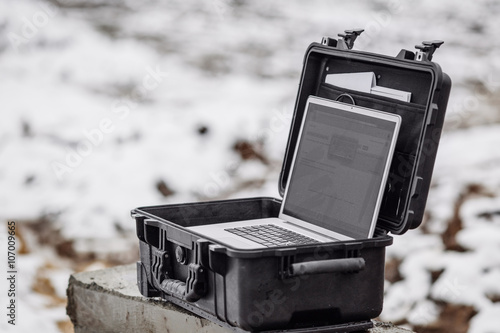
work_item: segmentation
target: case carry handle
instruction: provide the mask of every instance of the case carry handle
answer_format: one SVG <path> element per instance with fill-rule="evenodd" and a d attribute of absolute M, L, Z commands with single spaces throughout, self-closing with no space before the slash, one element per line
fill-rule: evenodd
<path fill-rule="evenodd" d="M 167 294 L 189 302 L 196 302 L 207 294 L 208 289 L 205 269 L 203 265 L 204 261 L 204 253 L 208 248 L 209 241 L 202 239 L 198 239 L 195 245 L 195 256 L 194 261 L 187 266 L 188 272 L 186 282 L 176 279 L 169 278 L 169 272 L 171 269 L 169 252 L 162 249 L 166 248 L 166 234 L 162 234 L 163 228 L 158 230 L 161 239 L 156 241 L 159 243 L 151 247 L 153 261 L 151 266 L 152 276 L 152 284 L 158 289 Z M 155 225 L 154 221 L 149 225 Z"/>
<path fill-rule="evenodd" d="M 330 273 L 356 273 L 360 271 L 365 268 L 365 262 L 364 258 L 344 258 L 340 259 L 333 259 L 327 260 L 313 261 L 298 263 L 294 263 L 290 265 L 290 276 L 311 275 L 315 274 Z"/>
<path fill-rule="evenodd" d="M 168 294 L 187 301 L 190 302 L 195 302 L 202 298 L 207 292 L 207 287 L 205 279 L 205 275 L 203 267 L 197 264 L 189 264 L 188 269 L 188 276 L 186 282 L 174 279 L 166 279 L 162 281 L 161 286 L 162 291 Z"/>

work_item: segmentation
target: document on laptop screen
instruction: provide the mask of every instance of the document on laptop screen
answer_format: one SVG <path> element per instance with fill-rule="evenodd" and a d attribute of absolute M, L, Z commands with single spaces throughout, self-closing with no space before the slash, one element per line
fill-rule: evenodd
<path fill-rule="evenodd" d="M 283 209 L 284 214 L 300 219 L 353 238 L 368 238 L 373 217 L 376 212 L 377 200 L 382 183 L 383 175 L 396 125 L 389 121 L 326 106 L 310 103 L 297 152 Z"/>

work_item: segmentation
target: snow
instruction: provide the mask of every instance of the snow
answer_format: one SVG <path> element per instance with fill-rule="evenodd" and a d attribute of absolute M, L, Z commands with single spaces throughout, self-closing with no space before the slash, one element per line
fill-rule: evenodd
<path fill-rule="evenodd" d="M 482 311 L 473 318 L 472 317 L 471 324 L 469 329 L 469 333 L 485 333 L 494 332 L 498 331 L 498 323 L 500 315 L 500 304 L 495 304 L 489 308 Z"/>
<path fill-rule="evenodd" d="M 18 255 L 19 278 L 19 331 L 57 332 L 56 322 L 65 319 L 63 306 L 49 307 L 47 297 L 31 290 L 40 269 L 47 275 L 58 296 L 62 297 L 71 271 L 104 267 L 108 258 L 132 263 L 131 253 L 137 247 L 130 210 L 139 206 L 212 199 L 257 196 L 279 196 L 277 184 L 306 46 L 326 35 L 334 36 L 346 28 L 366 28 L 354 48 L 392 56 L 425 40 L 446 40 L 434 58 L 453 79 L 445 130 L 440 145 L 427 206 L 428 218 L 422 228 L 394 237 L 394 244 L 387 248 L 387 258 L 401 258 L 401 282 L 387 283 L 383 319 L 423 326 L 439 317 L 438 301 L 474 306 L 478 314 L 472 319 L 469 332 L 497 332 L 499 305 L 491 299 L 499 298 L 500 246 L 500 115 L 499 111 L 500 67 L 498 38 L 500 4 L 487 0 L 470 2 L 442 1 L 404 1 L 396 0 L 337 2 L 263 1 L 154 1 L 68 0 L 75 8 L 59 8 L 52 1 L 8 0 L 0 2 L 0 86 L 3 116 L 0 126 L 0 221 L 15 220 L 19 225 L 34 226 L 45 216 L 58 240 L 71 241 L 77 254 L 94 253 L 96 260 L 90 263 L 58 257 L 53 243 L 38 244 L 41 236 L 27 227 L 22 229 L 31 253 Z M 447 251 L 440 236 L 455 213 L 455 203 L 463 199 L 458 215 L 463 224 L 455 239 L 466 252 Z M 232 147 L 240 139 L 254 144 L 269 161 L 243 160 Z M 163 197 L 156 187 L 162 180 L 174 194 Z M 471 185 L 480 185 L 480 191 L 461 197 Z M 0 228 L 0 248 L 6 248 L 5 228 Z M 442 271 L 441 275 L 433 284 L 430 272 Z M 4 321 L 0 321 L 1 332 L 9 330 Z M 17 45 L 12 36 L 22 37 L 24 41 Z M 6 300 L 4 292 L 0 292 L 0 305 Z M 0 290 L 6 290 L 5 281 L 0 279 Z M 201 126 L 207 129 L 205 134 L 198 133 Z"/>

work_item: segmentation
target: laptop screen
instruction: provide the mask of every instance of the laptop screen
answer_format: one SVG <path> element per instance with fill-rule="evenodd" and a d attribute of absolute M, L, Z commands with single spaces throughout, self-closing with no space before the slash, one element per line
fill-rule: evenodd
<path fill-rule="evenodd" d="M 356 239 L 371 237 L 373 216 L 378 213 L 380 190 L 384 176 L 387 160 L 391 152 L 391 143 L 396 132 L 396 122 L 350 111 L 335 107 L 316 104 L 310 101 L 300 136 L 284 202 L 283 213 L 290 216 Z"/>

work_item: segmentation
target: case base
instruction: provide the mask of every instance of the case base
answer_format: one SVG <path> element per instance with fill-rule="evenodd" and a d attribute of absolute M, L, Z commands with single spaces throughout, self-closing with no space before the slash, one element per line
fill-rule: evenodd
<path fill-rule="evenodd" d="M 167 295 L 163 295 L 163 299 L 168 301 L 193 313 L 199 316 L 209 320 L 223 327 L 230 329 L 234 332 L 239 333 L 257 332 L 262 333 L 309 333 L 313 332 L 322 333 L 339 333 L 358 332 L 362 332 L 373 327 L 373 323 L 371 320 L 333 325 L 309 327 L 280 330 L 250 331 L 244 330 L 240 328 L 232 326 L 225 322 L 218 319 L 217 317 L 213 316 L 202 310 L 185 302 L 179 300 L 173 297 Z"/>

